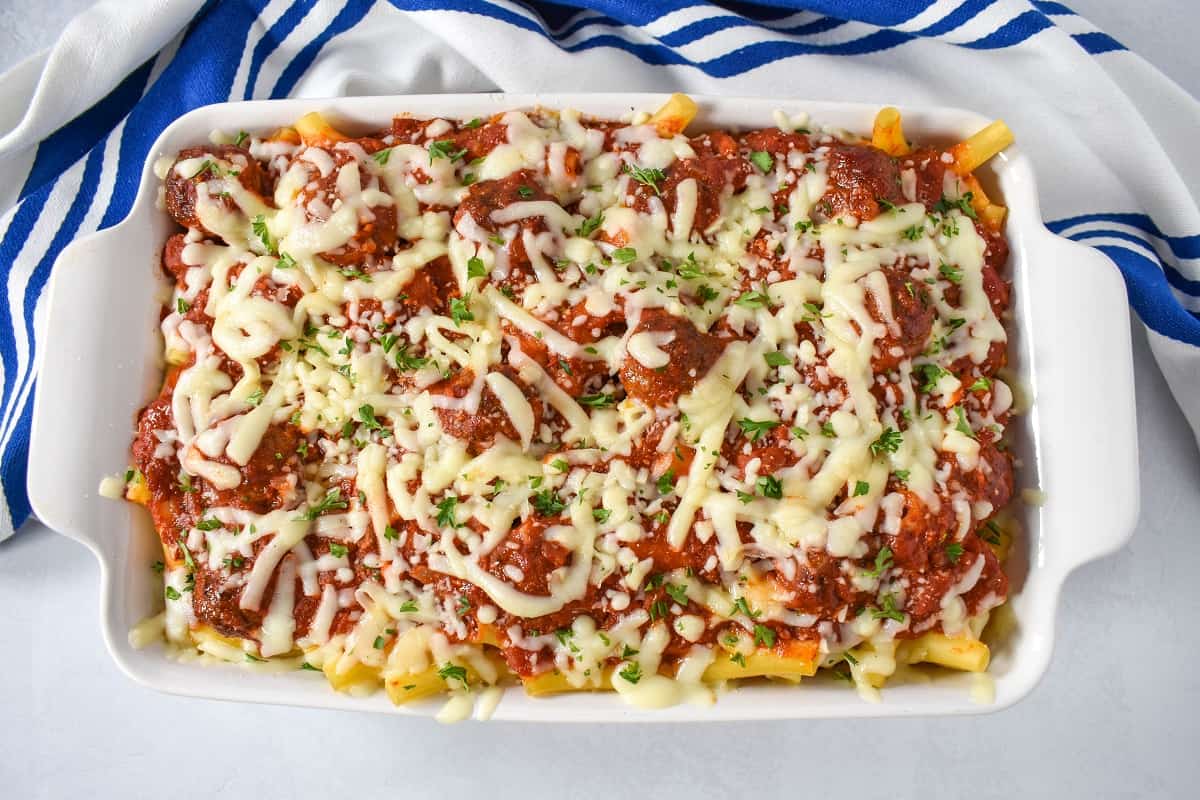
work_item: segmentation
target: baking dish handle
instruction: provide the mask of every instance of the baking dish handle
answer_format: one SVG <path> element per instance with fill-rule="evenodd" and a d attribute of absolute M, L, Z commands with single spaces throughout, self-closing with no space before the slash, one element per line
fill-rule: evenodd
<path fill-rule="evenodd" d="M 156 335 L 159 281 L 146 280 L 150 269 L 140 269 L 128 254 L 131 219 L 120 225 L 85 236 L 66 246 L 56 260 L 49 285 L 47 316 L 39 343 L 39 374 L 34 407 L 27 487 L 34 513 L 47 526 L 87 545 L 99 553 L 109 541 L 104 523 L 128 525 L 129 511 L 124 503 L 95 503 L 99 483 L 104 474 L 120 472 L 127 465 L 133 418 L 98 418 L 89 410 L 100 399 L 120 398 L 122 408 L 137 408 L 145 399 L 146 388 L 155 382 L 161 366 L 154 349 L 162 347 Z M 113 269 L 129 270 L 130 280 L 112 280 Z"/>
<path fill-rule="evenodd" d="M 1137 429 L 1128 301 L 1123 279 L 1115 264 L 1102 252 L 1051 234 L 1054 262 L 1033 265 L 1026 298 L 1021 298 L 1033 312 L 1033 351 L 1041 380 L 1035 388 L 1034 424 L 1043 429 L 1042 441 L 1055 443 L 1038 453 L 1044 504 L 1041 510 L 1046 563 L 1067 571 L 1117 550 L 1132 536 L 1139 508 Z M 1048 436 L 1044 426 L 1059 427 Z"/>

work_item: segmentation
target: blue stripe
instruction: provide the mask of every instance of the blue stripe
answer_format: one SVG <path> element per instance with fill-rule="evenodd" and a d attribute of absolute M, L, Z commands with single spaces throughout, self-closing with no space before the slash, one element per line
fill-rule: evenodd
<path fill-rule="evenodd" d="M 734 0 L 719 3 L 721 7 L 747 18 L 760 23 L 772 23 L 793 16 L 796 12 L 792 9 L 771 7 L 752 2 L 738 2 Z"/>
<path fill-rule="evenodd" d="M 626 23 L 604 16 L 577 14 L 565 27 L 552 25 L 546 17 L 542 17 L 548 24 L 548 31 L 553 39 L 559 41 L 569 37 L 583 28 L 592 25 L 611 27 L 622 27 Z"/>
<path fill-rule="evenodd" d="M 127 77 L 103 99 L 39 143 L 32 166 L 19 196 L 19 201 L 40 186 L 56 179 L 110 132 L 130 111 L 141 97 L 154 62 L 152 57 Z"/>
<path fill-rule="evenodd" d="M 145 102 L 136 103 L 126 119 L 121 142 L 115 188 L 99 227 L 108 227 L 123 218 L 132 203 L 142 165 L 151 144 L 164 127 L 188 109 L 227 98 L 247 32 L 267 0 L 242 0 L 236 3 L 219 3 L 206 5 L 165 70 L 145 94 Z M 56 183 L 43 185 L 20 204 L 0 246 L 0 265 L 12 266 Z M 15 526 L 29 514 L 28 500 L 24 496 L 24 455 L 27 451 L 27 423 L 18 420 L 19 428 L 12 433 L 24 443 L 7 447 L 2 460 L 5 490 Z M 11 404 L 16 373 L 15 345 L 11 336 L 0 337 L 0 356 L 13 368 L 5 370 L 3 400 L 4 408 Z M 67 219 L 35 270 L 41 269 L 39 288 L 44 284 L 50 266 L 71 235 L 62 235 L 67 226 Z M 0 304 L 0 331 L 14 330 L 7 302 Z M 77 193 L 72 212 L 83 197 L 90 203 L 95 191 Z M 88 159 L 102 159 L 104 147 L 97 143 Z M 37 302 L 24 303 L 29 321 Z M 12 469 L 20 473 L 21 479 L 14 479 Z M 18 449 L 23 454 L 19 460 L 13 455 Z M 22 419 L 28 416 L 28 407 L 22 413 Z"/>
<path fill-rule="evenodd" d="M 0 264 L 3 268 L 3 281 L 0 286 L 0 332 L 5 332 L 0 338 L 0 360 L 5 365 L 2 390 L 0 394 L 0 410 L 8 407 L 17 375 L 17 358 L 15 337 L 6 332 L 15 330 L 7 295 L 7 287 L 11 274 L 11 268 L 19 255 L 31 230 L 42 212 L 56 181 L 39 188 L 18 205 L 3 239 L 0 243 Z"/>
<path fill-rule="evenodd" d="M 1059 233 L 1074 226 L 1094 222 L 1109 222 L 1127 225 L 1149 234 L 1166 242 L 1172 253 L 1178 258 L 1193 259 L 1200 258 L 1200 234 L 1185 236 L 1169 236 L 1163 233 L 1147 214 L 1107 212 L 1086 214 L 1047 222 L 1047 226 L 1052 232 Z"/>
<path fill-rule="evenodd" d="M 660 43 L 670 47 L 680 47 L 722 30 L 738 27 L 750 27 L 781 34 L 796 36 L 813 35 L 830 31 L 846 24 L 844 20 L 824 17 L 789 27 L 784 26 L 776 27 L 737 16 L 723 15 L 696 21 L 657 38 Z"/>
<path fill-rule="evenodd" d="M 274 52 L 315 6 L 315 0 L 302 0 L 291 5 L 264 34 L 252 51 L 247 80 L 243 95 L 243 100 L 250 100 L 255 96 L 254 91 L 261 68 L 267 57 Z"/>
<path fill-rule="evenodd" d="M 911 20 L 933 5 L 936 0 L 890 0 L 884 3 L 877 0 L 756 0 L 762 5 L 796 11 L 810 11 L 835 18 L 856 20 L 878 27 L 895 27 Z"/>
<path fill-rule="evenodd" d="M 143 164 L 153 142 L 165 127 L 187 111 L 211 103 L 227 100 L 247 36 L 267 0 L 242 0 L 235 3 L 216 3 L 198 22 L 180 46 L 178 52 L 127 118 L 119 149 L 118 171 L 111 198 L 99 227 L 107 228 L 123 219 L 135 198 Z"/>
<path fill-rule="evenodd" d="M 320 51 L 328 41 L 358 24 L 374 4 L 374 0 L 350 0 L 323 31 L 303 48 L 285 69 L 270 93 L 270 97 L 277 98 L 286 97 L 310 66 Z"/>
<path fill-rule="evenodd" d="M 810 54 L 837 55 L 856 55 L 883 51 L 913 39 L 913 34 L 890 30 L 880 30 L 848 42 L 833 44 L 817 44 L 789 41 L 756 42 L 722 56 L 700 62 L 690 60 L 670 48 L 654 43 L 631 42 L 610 34 L 602 34 L 568 46 L 558 45 L 566 52 L 579 52 L 602 47 L 609 47 L 626 52 L 649 64 L 695 66 L 713 77 L 729 77 L 784 58 Z M 548 39 L 553 40 L 543 27 L 528 18 L 479 0 L 408 0 L 403 6 L 411 8 L 454 10 L 493 18 L 542 35 Z M 401 0 L 391 0 L 398 5 Z"/>
<path fill-rule="evenodd" d="M 1073 11 L 1064 4 L 1050 0 L 1033 0 L 1032 5 L 1039 11 L 1047 15 L 1065 15 L 1076 16 L 1075 12 Z"/>
<path fill-rule="evenodd" d="M 674 11 L 707 4 L 701 0 L 655 0 L 651 3 L 640 0 L 576 0 L 571 6 L 593 10 L 615 20 L 622 20 L 625 25 L 644 26 Z M 562 4 L 529 0 L 523 4 L 543 19 L 563 19 Z M 394 4 L 400 7 L 421 7 L 438 6 L 436 2 L 431 4 L 420 0 L 413 2 L 406 0 L 393 0 Z"/>
<path fill-rule="evenodd" d="M 1122 272 L 1131 304 L 1144 323 L 1159 334 L 1190 345 L 1200 346 L 1200 322 L 1186 311 L 1171 293 L 1163 274 L 1155 262 L 1127 248 L 1115 245 L 1101 245 L 1095 248 L 1108 256 Z"/>
<path fill-rule="evenodd" d="M 721 16 L 698 21 L 660 38 L 662 43 L 630 41 L 614 34 L 600 34 L 570 45 L 563 45 L 560 40 L 593 23 L 610 27 L 633 23 L 647 16 L 645 12 L 631 12 L 625 0 L 593 0 L 581 4 L 600 12 L 616 11 L 615 19 L 603 18 L 581 19 L 554 34 L 540 18 L 535 20 L 482 0 L 390 0 L 394 5 L 403 9 L 455 11 L 488 17 L 537 33 L 559 45 L 566 52 L 578 52 L 603 47 L 621 50 L 651 65 L 691 65 L 714 77 L 731 77 L 784 58 L 813 54 L 846 56 L 878 52 L 903 44 L 925 33 L 912 34 L 889 29 L 879 30 L 849 42 L 828 45 L 802 42 L 757 42 L 707 61 L 692 61 L 671 49 L 727 27 L 748 24 L 745 20 Z M 932 4 L 923 0 L 887 4 L 818 1 L 805 4 L 804 10 L 833 13 L 877 25 L 897 24 L 910 20 Z M 1029 9 L 989 34 L 962 46 L 979 50 L 1006 48 L 1020 43 L 1053 25 L 1045 15 Z M 962 4 L 944 18 L 925 29 L 933 35 L 959 27 L 990 4 L 993 0 L 965 0 Z M 773 7 L 800 10 L 798 4 L 785 0 L 767 4 Z M 671 8 L 690 7 L 691 3 L 670 3 Z M 668 9 L 656 8 L 653 18 L 659 18 Z M 545 4 L 529 3 L 530 10 L 535 12 Z M 835 24 L 822 22 L 818 29 L 831 29 Z"/>
<path fill-rule="evenodd" d="M 995 0 L 966 0 L 940 20 L 919 31 L 918 35 L 928 37 L 940 36 L 958 28 L 990 6 L 994 4 Z"/>
<path fill-rule="evenodd" d="M 0 486 L 3 489 L 13 528 L 17 528 L 29 517 L 31 510 L 27 491 L 28 459 L 32 409 L 32 391 L 16 419 L 13 433 L 8 444 L 0 455 L 0 476 L 4 476 Z"/>
<path fill-rule="evenodd" d="M 1026 11 L 1016 17 L 990 34 L 979 39 L 962 45 L 967 48 L 981 50 L 996 49 L 1008 47 L 1021 43 L 1041 31 L 1054 25 L 1047 17 L 1035 11 Z"/>
<path fill-rule="evenodd" d="M 1094 229 L 1071 235 L 1067 238 L 1078 241 L 1099 238 L 1115 238 L 1139 244 L 1149 249 L 1155 259 L 1161 266 L 1168 283 L 1177 290 L 1187 295 L 1200 298 L 1200 280 L 1192 280 L 1170 264 L 1162 261 L 1157 255 L 1153 243 L 1136 235 L 1121 231 L 1106 229 Z"/>
<path fill-rule="evenodd" d="M 44 288 L 57 254 L 75 237 L 86 214 L 95 199 L 95 191 L 101 172 L 104 148 L 102 143 L 93 148 L 87 159 L 78 190 L 60 226 L 43 255 L 32 271 L 24 296 L 24 329 L 28 342 L 34 342 L 34 315 L 37 299 Z M 5 494 L 14 527 L 20 525 L 30 512 L 26 489 L 28 446 L 28 425 L 22 420 L 29 414 L 31 391 L 18 419 L 14 420 L 15 428 L 3 455 L 6 462 L 0 471 L 5 477 Z M 31 364 L 21 386 L 13 393 L 15 399 L 36 374 L 35 362 Z M 16 373 L 15 364 L 6 373 Z"/>
<path fill-rule="evenodd" d="M 1093 55 L 1107 52 L 1128 50 L 1125 46 L 1107 34 L 1098 31 L 1071 35 L 1073 39 L 1081 45 L 1086 52 Z"/>

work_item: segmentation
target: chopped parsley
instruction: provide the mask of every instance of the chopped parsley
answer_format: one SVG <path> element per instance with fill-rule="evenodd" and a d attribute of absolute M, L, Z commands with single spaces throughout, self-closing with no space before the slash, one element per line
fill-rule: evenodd
<path fill-rule="evenodd" d="M 577 235 L 583 237 L 588 237 L 598 229 L 604 220 L 604 216 L 602 212 L 598 212 L 595 216 L 587 219 L 582 223 L 576 231 Z"/>
<path fill-rule="evenodd" d="M 445 158 L 452 162 L 459 160 L 466 153 L 465 149 L 454 150 L 455 143 L 451 140 L 442 140 L 431 143 L 428 148 L 430 156 L 430 165 L 436 158 Z"/>
<path fill-rule="evenodd" d="M 873 455 L 877 456 L 883 453 L 893 453 L 897 452 L 903 441 L 903 437 L 900 432 L 888 426 L 881 434 L 870 446 L 870 450 Z"/>
<path fill-rule="evenodd" d="M 781 424 L 777 421 L 770 420 L 764 421 L 758 421 L 747 418 L 738 419 L 738 425 L 741 429 L 749 438 L 751 442 L 757 442 L 762 436 Z"/>
<path fill-rule="evenodd" d="M 756 486 L 758 491 L 762 496 L 773 499 L 782 499 L 782 485 L 780 480 L 772 476 L 761 476 L 757 478 Z"/>
<path fill-rule="evenodd" d="M 461 666 L 450 663 L 446 663 L 438 669 L 437 673 L 439 678 L 448 683 L 455 680 L 460 682 L 465 689 L 468 683 L 466 668 Z"/>
<path fill-rule="evenodd" d="M 955 266 L 942 262 L 939 267 L 939 272 L 941 276 L 955 284 L 961 283 L 963 276 L 962 270 Z"/>
<path fill-rule="evenodd" d="M 735 616 L 740 613 L 751 619 L 757 618 L 762 612 L 750 609 L 745 597 L 739 597 L 734 602 L 733 607 L 729 615 L 730 617 Z"/>
<path fill-rule="evenodd" d="M 938 365 L 933 363 L 923 363 L 914 366 L 914 372 L 921 377 L 922 382 L 919 387 L 919 391 L 923 393 L 931 393 L 935 390 L 938 383 L 942 378 L 950 374 L 949 372 Z"/>
<path fill-rule="evenodd" d="M 276 246 L 270 234 L 263 214 L 257 214 L 252 221 L 252 231 L 259 239 L 268 254 L 277 255 Z"/>
<path fill-rule="evenodd" d="M 205 159 L 202 163 L 199 168 L 188 180 L 194 180 L 198 178 L 206 172 L 210 172 L 216 177 L 221 177 L 221 170 L 218 164 L 214 161 L 210 159 Z"/>
<path fill-rule="evenodd" d="M 881 599 L 879 608 L 875 608 L 871 609 L 871 614 L 874 619 L 888 619 L 903 622 L 905 617 L 904 613 L 897 608 L 895 599 L 893 595 L 889 593 L 884 595 Z"/>
<path fill-rule="evenodd" d="M 823 306 L 817 304 L 813 302 L 804 302 L 801 307 L 809 313 L 801 318 L 807 322 L 814 322 L 819 318 L 827 318 L 833 315 L 823 312 Z"/>
<path fill-rule="evenodd" d="M 561 499 L 555 491 L 551 489 L 544 489 L 533 494 L 531 498 L 531 502 L 537 512 L 541 516 L 546 517 L 555 516 L 559 514 L 565 509 L 565 505 Z"/>
<path fill-rule="evenodd" d="M 603 523 L 607 522 L 611 515 L 611 510 L 606 508 L 594 508 L 592 512 L 593 519 L 599 523 Z"/>
<path fill-rule="evenodd" d="M 668 595 L 677 603 L 682 606 L 686 606 L 688 602 L 687 589 L 687 585 L 679 585 L 666 583 L 664 588 Z"/>
<path fill-rule="evenodd" d="M 853 496 L 863 496 L 869 493 L 870 489 L 870 483 L 861 480 L 857 480 L 854 487 Z"/>
<path fill-rule="evenodd" d="M 757 291 L 745 291 L 734 301 L 736 305 L 752 309 L 758 309 L 770 306 L 770 298 L 765 292 Z"/>
<path fill-rule="evenodd" d="M 290 269 L 296 267 L 296 260 L 289 254 L 285 253 L 281 253 L 276 263 L 276 268 L 281 269 Z"/>
<path fill-rule="evenodd" d="M 359 407 L 358 411 L 360 420 L 367 429 L 380 432 L 384 436 L 390 435 L 390 431 L 379 421 L 375 414 L 373 406 L 366 404 Z"/>
<path fill-rule="evenodd" d="M 218 520 L 214 518 L 206 518 L 196 522 L 195 527 L 200 530 L 207 532 L 217 530 L 222 528 L 222 523 Z"/>
<path fill-rule="evenodd" d="M 246 398 L 247 402 L 252 406 L 256 407 L 260 405 L 265 396 L 264 392 L 262 388 L 258 388 Z"/>
<path fill-rule="evenodd" d="M 893 553 L 889 547 L 885 546 L 878 551 L 874 561 L 874 569 L 866 572 L 866 576 L 876 578 L 880 577 L 893 566 Z"/>
<path fill-rule="evenodd" d="M 328 492 L 317 504 L 309 507 L 297 520 L 310 521 L 314 520 L 329 510 L 345 509 L 349 506 L 344 500 L 338 488 L 332 488 Z"/>
<path fill-rule="evenodd" d="M 185 299 L 181 298 L 177 298 L 177 310 L 180 315 L 186 314 L 190 310 L 191 306 Z"/>
<path fill-rule="evenodd" d="M 694 252 L 690 252 L 686 260 L 680 263 L 675 269 L 677 275 L 684 279 L 694 279 L 706 276 L 706 274 L 700 267 L 696 260 Z"/>
<path fill-rule="evenodd" d="M 775 164 L 775 159 L 769 152 L 763 151 L 754 151 L 749 154 L 749 159 L 758 169 L 764 173 L 771 172 Z"/>
<path fill-rule="evenodd" d="M 669 470 L 656 480 L 656 487 L 661 495 L 666 495 L 673 492 L 676 477 L 673 470 Z"/>
<path fill-rule="evenodd" d="M 454 495 L 446 495 L 437 505 L 438 512 L 436 516 L 436 521 L 439 527 L 448 527 L 455 528 L 462 527 L 461 523 L 457 522 L 456 515 L 457 505 L 459 501 L 458 497 Z"/>
<path fill-rule="evenodd" d="M 961 405 L 956 405 L 954 409 L 957 419 L 955 430 L 973 439 L 977 437 L 971 428 L 967 420 L 965 412 Z"/>
<path fill-rule="evenodd" d="M 629 263 L 637 259 L 637 254 L 636 249 L 632 247 L 623 247 L 614 251 L 612 254 L 613 259 L 622 263 Z"/>
<path fill-rule="evenodd" d="M 180 592 L 174 587 L 169 585 L 165 587 L 165 595 L 167 599 L 172 600 L 179 600 L 182 596 Z"/>
<path fill-rule="evenodd" d="M 469 293 L 461 298 L 454 298 L 450 300 L 450 315 L 456 327 L 460 326 L 463 321 L 474 321 L 476 316 L 469 310 L 470 297 Z"/>
<path fill-rule="evenodd" d="M 486 276 L 487 272 L 486 268 L 482 260 L 476 256 L 474 256 L 468 259 L 467 266 L 467 272 L 468 278 L 481 278 Z"/>
<path fill-rule="evenodd" d="M 791 359 L 784 354 L 778 351 L 764 353 L 764 359 L 767 365 L 771 367 L 778 367 L 787 365 L 791 363 Z"/>
<path fill-rule="evenodd" d="M 665 180 L 665 174 L 661 169 L 639 167 L 629 164 L 625 164 L 625 171 L 636 181 L 650 187 L 657 196 L 661 194 L 658 184 L 661 181 Z"/>
<path fill-rule="evenodd" d="M 337 272 L 341 272 L 343 277 L 351 278 L 366 283 L 371 283 L 371 276 L 361 270 L 356 270 L 354 267 L 344 266 Z"/>
<path fill-rule="evenodd" d="M 956 200 L 950 200 L 943 194 L 934 207 L 935 212 L 944 214 L 954 209 L 957 209 L 971 219 L 977 219 L 977 215 L 971 204 L 973 197 L 973 193 L 969 191 Z"/>
<path fill-rule="evenodd" d="M 631 662 L 624 667 L 619 673 L 621 678 L 632 684 L 637 684 L 640 680 L 642 676 L 642 672 L 640 664 L 636 662 Z"/>
<path fill-rule="evenodd" d="M 769 648 L 774 647 L 776 640 L 776 633 L 768 626 L 757 623 L 754 626 L 754 636 L 755 644 L 761 646 Z"/>
<path fill-rule="evenodd" d="M 401 372 L 417 370 L 424 367 L 429 363 L 429 358 L 425 357 L 418 357 L 409 353 L 410 342 L 404 342 L 396 351 L 395 358 L 396 368 Z"/>
<path fill-rule="evenodd" d="M 603 393 L 598 394 L 585 395 L 576 399 L 582 405 L 595 408 L 601 408 L 613 405 L 615 401 L 611 394 Z"/>
<path fill-rule="evenodd" d="M 329 551 L 331 555 L 338 558 L 345 557 L 348 553 L 348 548 L 343 544 L 332 542 L 329 546 Z"/>
<path fill-rule="evenodd" d="M 527 186 L 521 185 L 523 186 L 518 187 L 517 192 L 520 197 L 526 199 L 530 198 L 534 196 L 534 190 Z"/>
<path fill-rule="evenodd" d="M 959 559 L 964 553 L 964 548 L 959 542 L 950 542 L 945 545 L 945 553 L 951 564 L 956 564 Z"/>
<path fill-rule="evenodd" d="M 970 391 L 988 391 L 991 387 L 991 381 L 986 377 L 980 376 L 969 388 Z"/>
<path fill-rule="evenodd" d="M 391 148 L 386 148 L 375 152 L 371 155 L 374 161 L 381 166 L 385 165 L 388 163 L 391 153 Z"/>
<path fill-rule="evenodd" d="M 248 132 L 241 130 L 237 135 L 234 142 L 234 147 L 241 147 L 246 140 L 249 136 Z"/>

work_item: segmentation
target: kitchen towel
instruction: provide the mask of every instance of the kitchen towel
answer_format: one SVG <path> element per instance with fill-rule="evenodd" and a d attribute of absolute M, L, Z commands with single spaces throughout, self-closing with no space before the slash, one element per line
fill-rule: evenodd
<path fill-rule="evenodd" d="M 1053 231 L 1095 247 L 1114 261 L 1125 278 L 1131 305 L 1147 328 L 1151 349 L 1195 432 L 1200 436 L 1200 213 L 1186 186 L 1200 184 L 1200 160 L 1193 158 L 1200 104 L 1145 61 L 1061 3 L 1032 0 L 769 0 L 765 2 L 586 0 L 569 4 L 522 0 L 209 0 L 107 0 L 72 20 L 53 49 L 22 62 L 0 80 L 0 540 L 30 516 L 25 474 L 45 290 L 57 254 L 73 239 L 120 222 L 132 204 L 144 158 L 161 129 L 190 109 L 219 101 L 277 97 L 484 91 L 666 91 L 963 107 L 1006 120 L 1036 167 L 1043 215 Z"/>

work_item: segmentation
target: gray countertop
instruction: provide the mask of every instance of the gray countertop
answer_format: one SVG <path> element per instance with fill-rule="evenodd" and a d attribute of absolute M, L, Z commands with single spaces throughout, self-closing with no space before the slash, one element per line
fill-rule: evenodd
<path fill-rule="evenodd" d="M 675 797 L 692 788 L 699 796 L 888 797 L 1081 797 L 1196 796 L 1200 761 L 1192 752 L 1200 736 L 1200 672 L 1189 666 L 1200 648 L 1200 631 L 1184 624 L 1197 606 L 1196 567 L 1200 560 L 1200 453 L 1148 350 L 1139 322 L 1134 327 L 1142 491 L 1142 517 L 1130 546 L 1073 574 L 1063 593 L 1055 655 L 1045 679 L 1027 699 L 1009 710 L 971 718 L 629 726 L 440 725 L 428 720 L 203 701 L 156 694 L 125 679 L 105 652 L 97 623 L 98 568 L 85 549 L 33 522 L 0 549 L 0 795 L 15 798 L 85 796 L 207 798 L 227 790 L 231 796 L 474 797 L 481 792 L 526 798 L 573 796 Z M 1070 5 L 1165 71 L 1193 94 L 1200 94 L 1200 11 L 1188 0 L 1123 3 L 1076 0 Z M 52 3 L 0 1 L 0 69 L 51 43 L 65 20 L 88 0 Z"/>

